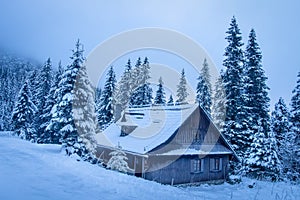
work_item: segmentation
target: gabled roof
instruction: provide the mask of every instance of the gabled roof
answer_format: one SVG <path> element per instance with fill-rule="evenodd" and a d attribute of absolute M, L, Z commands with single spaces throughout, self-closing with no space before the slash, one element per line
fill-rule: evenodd
<path fill-rule="evenodd" d="M 168 141 L 177 130 L 199 106 L 198 104 L 184 104 L 186 105 L 166 106 L 157 106 L 138 108 L 129 108 L 122 112 L 122 117 L 117 122 L 110 125 L 103 132 L 96 135 L 96 140 L 100 146 L 108 146 L 113 148 L 120 146 L 123 150 L 140 154 L 146 154 L 160 145 Z M 206 154 L 210 148 L 210 154 L 233 154 L 238 161 L 238 158 L 230 145 L 226 140 L 224 136 L 220 133 L 220 138 L 225 142 L 225 146 L 217 145 L 202 145 L 203 148 L 198 150 L 192 149 L 185 149 L 185 151 L 181 150 L 166 152 L 166 154 L 175 154 L 179 152 L 190 155 L 195 154 Z M 136 127 L 128 136 L 121 136 L 121 126 L 132 126 Z M 210 121 L 212 126 L 213 126 L 218 130 L 217 128 L 204 110 L 200 107 Z"/>
<path fill-rule="evenodd" d="M 105 146 L 109 146 L 113 147 L 120 146 L 125 150 L 142 154 L 144 154 L 150 151 L 168 140 L 187 118 L 197 109 L 198 105 L 194 104 L 185 104 L 187 105 L 169 106 L 158 106 L 139 108 L 130 108 L 125 110 L 122 115 L 126 114 L 126 122 L 123 122 L 122 118 L 115 123 L 113 123 L 101 133 L 97 134 L 96 137 L 98 144 Z M 120 137 L 121 129 L 121 125 L 134 125 L 138 126 L 127 136 Z"/>

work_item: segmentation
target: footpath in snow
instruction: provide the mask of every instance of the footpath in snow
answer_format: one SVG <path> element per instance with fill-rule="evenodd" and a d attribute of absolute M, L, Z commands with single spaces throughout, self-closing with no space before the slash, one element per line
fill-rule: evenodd
<path fill-rule="evenodd" d="M 11 137 L 5 133 L 0 133 L 0 200 L 69 200 L 73 200 L 134 199 L 186 199 L 237 199 L 241 200 L 258 199 L 300 199 L 300 187 L 283 183 L 256 182 L 254 189 L 247 186 L 254 180 L 245 179 L 242 184 L 234 185 L 225 184 L 219 185 L 205 185 L 190 187 L 176 187 L 168 186 L 112 171 L 83 162 L 79 162 L 69 157 L 64 156 L 60 151 L 60 145 L 49 145 L 33 144 L 15 137 Z"/>

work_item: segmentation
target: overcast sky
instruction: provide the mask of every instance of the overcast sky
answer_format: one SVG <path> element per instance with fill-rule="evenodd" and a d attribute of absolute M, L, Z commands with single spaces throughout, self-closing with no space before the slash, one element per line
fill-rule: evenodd
<path fill-rule="evenodd" d="M 1 0 L 0 7 L 0 46 L 28 57 L 44 62 L 48 57 L 52 58 L 54 65 L 61 59 L 64 65 L 69 64 L 70 51 L 78 37 L 85 45 L 86 55 L 99 44 L 111 36 L 130 29 L 148 27 L 160 27 L 178 31 L 190 37 L 201 45 L 208 53 L 218 69 L 222 68 L 223 55 L 226 44 L 225 37 L 232 15 L 236 16 L 245 44 L 247 43 L 248 35 L 251 28 L 256 30 L 257 38 L 263 54 L 263 66 L 269 79 L 268 84 L 271 89 L 270 94 L 272 106 L 281 95 L 289 103 L 292 90 L 295 86 L 297 73 L 300 69 L 300 33 L 299 18 L 300 3 L 296 0 L 277 1 L 261 0 L 244 1 L 236 0 L 209 0 L 203 1 L 199 0 L 191 1 L 187 0 L 179 1 L 172 0 L 142 1 L 136 0 L 112 1 L 90 0 L 81 1 L 77 0 Z"/>

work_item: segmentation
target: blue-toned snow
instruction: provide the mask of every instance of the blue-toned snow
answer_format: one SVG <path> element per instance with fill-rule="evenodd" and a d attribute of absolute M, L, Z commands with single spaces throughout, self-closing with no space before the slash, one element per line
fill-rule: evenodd
<path fill-rule="evenodd" d="M 35 144 L 8 135 L 10 134 L 0 133 L 0 200 L 93 200 L 148 199 L 180 200 L 193 199 L 197 200 L 224 199 L 249 200 L 276 199 L 300 199 L 300 186 L 291 185 L 286 183 L 273 183 L 257 181 L 246 179 L 240 184 L 234 185 L 230 185 L 226 183 L 221 185 L 210 185 L 204 184 L 200 186 L 186 187 L 175 187 L 163 185 L 142 179 L 112 171 L 84 162 L 79 162 L 62 154 L 60 145 L 47 145 Z M 254 188 L 249 188 L 248 185 L 255 183 Z"/>

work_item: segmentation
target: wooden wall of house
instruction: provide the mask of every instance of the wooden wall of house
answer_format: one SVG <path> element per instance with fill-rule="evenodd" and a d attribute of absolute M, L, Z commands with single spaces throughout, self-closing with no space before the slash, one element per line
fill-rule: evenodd
<path fill-rule="evenodd" d="M 228 159 L 228 155 L 217 155 L 215 156 L 207 156 L 203 158 L 204 160 L 203 172 L 193 173 L 191 169 L 192 165 L 191 160 L 199 158 L 198 156 L 183 156 L 174 161 L 174 157 L 170 156 L 157 156 L 149 157 L 148 161 L 149 167 L 144 175 L 146 179 L 155 181 L 160 183 L 167 184 L 175 184 L 194 183 L 208 181 L 225 180 L 228 173 L 227 166 L 229 161 Z M 212 171 L 210 168 L 210 158 L 214 157 L 222 158 L 222 170 L 218 171 Z M 152 163 L 156 163 L 153 166 Z M 163 167 L 161 169 L 159 165 Z"/>

